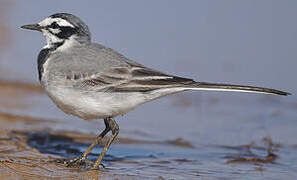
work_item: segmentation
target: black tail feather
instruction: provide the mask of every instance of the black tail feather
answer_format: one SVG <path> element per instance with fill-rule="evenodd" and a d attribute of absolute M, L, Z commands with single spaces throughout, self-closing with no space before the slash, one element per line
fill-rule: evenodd
<path fill-rule="evenodd" d="M 258 87 L 250 86 L 237 85 L 227 84 L 214 83 L 202 82 L 199 82 L 195 83 L 195 88 L 205 90 L 214 90 L 221 91 L 219 90 L 226 91 L 238 91 L 247 92 L 264 93 L 268 94 L 285 95 L 283 96 L 291 95 L 291 93 L 286 92 L 274 89 Z"/>

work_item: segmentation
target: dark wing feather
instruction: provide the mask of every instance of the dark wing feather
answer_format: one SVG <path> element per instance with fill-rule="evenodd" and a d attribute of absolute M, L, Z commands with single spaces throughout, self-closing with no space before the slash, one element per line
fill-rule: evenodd
<path fill-rule="evenodd" d="M 152 69 L 146 68 L 140 68 L 132 71 L 132 78 L 126 83 L 121 84 L 118 86 L 112 87 L 111 90 L 117 92 L 145 92 L 154 90 L 162 88 L 178 87 L 193 83 L 194 81 L 190 79 L 175 76 L 171 76 Z"/>
<path fill-rule="evenodd" d="M 143 92 L 150 91 L 162 88 L 178 87 L 193 83 L 194 81 L 190 79 L 175 76 L 171 76 L 155 70 L 141 66 L 127 66 L 129 67 L 110 68 L 110 70 L 106 72 L 99 74 L 91 76 L 82 80 L 78 81 L 76 87 L 84 87 L 84 88 L 88 87 L 91 89 L 97 90 L 102 89 L 106 89 L 106 91 L 121 92 Z"/>

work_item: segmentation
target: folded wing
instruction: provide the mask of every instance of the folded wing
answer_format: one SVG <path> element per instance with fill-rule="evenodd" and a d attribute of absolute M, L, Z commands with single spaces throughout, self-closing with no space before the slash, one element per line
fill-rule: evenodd
<path fill-rule="evenodd" d="M 195 83 L 193 80 L 185 78 L 175 76 L 171 76 L 155 70 L 141 66 L 130 65 L 126 67 L 119 67 L 111 68 L 107 71 L 103 73 L 97 74 L 92 75 L 77 82 L 75 86 L 77 87 L 81 87 L 96 90 L 101 90 L 117 92 L 143 92 L 150 91 L 162 88 L 178 87 L 182 87 L 188 84 Z"/>

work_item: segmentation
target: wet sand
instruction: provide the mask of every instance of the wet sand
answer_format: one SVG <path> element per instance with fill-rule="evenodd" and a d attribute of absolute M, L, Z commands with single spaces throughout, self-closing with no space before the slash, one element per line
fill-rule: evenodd
<path fill-rule="evenodd" d="M 17 115 L 1 113 L 0 116 L 1 123 L 0 134 L 0 179 L 65 179 L 110 179 L 108 178 L 117 179 L 145 179 L 149 177 L 142 177 L 140 173 L 139 175 L 119 174 L 113 173 L 112 168 L 109 172 L 109 168 L 97 170 L 91 170 L 87 169 L 83 166 L 71 167 L 66 167 L 65 165 L 54 162 L 55 159 L 76 157 L 81 154 L 80 148 L 86 148 L 95 137 L 92 135 L 69 131 L 59 131 L 41 130 L 48 128 L 49 124 L 58 123 L 57 121 L 53 120 L 40 119 L 26 116 L 17 116 Z M 130 145 L 144 144 L 157 145 L 159 144 L 187 148 L 193 148 L 192 145 L 180 139 L 162 142 L 156 141 L 140 140 L 125 138 L 117 138 L 115 144 Z M 128 159 L 109 156 L 106 157 L 112 161 L 138 165 L 138 162 L 129 161 Z M 90 158 L 94 161 L 98 154 L 90 154 Z M 154 164 L 163 164 L 164 162 L 155 161 Z M 105 143 L 106 139 L 105 140 L 101 143 Z M 15 126 L 17 123 L 18 127 Z"/>

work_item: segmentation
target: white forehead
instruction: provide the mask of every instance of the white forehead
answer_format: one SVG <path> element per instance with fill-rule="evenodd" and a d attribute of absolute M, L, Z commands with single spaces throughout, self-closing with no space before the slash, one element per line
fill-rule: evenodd
<path fill-rule="evenodd" d="M 66 26 L 70 27 L 69 26 L 74 28 L 74 26 L 70 23 L 64 19 L 60 18 L 53 18 L 49 17 L 45 19 L 38 24 L 42 26 L 47 26 L 53 24 L 51 23 L 55 22 L 60 26 Z"/>

